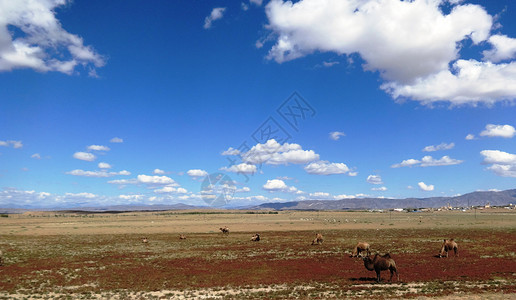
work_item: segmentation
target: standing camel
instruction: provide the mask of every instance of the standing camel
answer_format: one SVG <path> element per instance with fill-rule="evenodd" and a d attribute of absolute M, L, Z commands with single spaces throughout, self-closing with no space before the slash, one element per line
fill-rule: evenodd
<path fill-rule="evenodd" d="M 363 257 L 364 265 L 366 269 L 371 271 L 375 270 L 377 277 L 377 282 L 380 282 L 381 279 L 380 272 L 384 270 L 389 270 L 391 274 L 390 281 L 392 281 L 392 278 L 395 272 L 399 282 L 399 274 L 398 274 L 395 262 L 388 253 L 382 256 L 376 253 L 372 260 L 370 256 Z"/>
<path fill-rule="evenodd" d="M 456 242 L 452 239 L 448 240 L 444 239 L 439 256 L 441 259 L 445 254 L 447 258 L 448 256 L 448 252 L 452 250 L 454 251 L 455 256 L 458 256 L 458 246 Z"/>
<path fill-rule="evenodd" d="M 318 233 L 317 232 L 316 237 L 312 242 L 311 245 L 318 245 L 323 243 L 323 238 L 322 234 Z"/>
<path fill-rule="evenodd" d="M 225 227 L 222 228 L 222 227 L 218 229 L 224 234 L 229 234 L 229 229 L 226 225 Z"/>
<path fill-rule="evenodd" d="M 361 254 L 360 253 L 365 251 L 369 257 L 370 253 L 370 246 L 368 243 L 364 242 L 359 242 L 354 249 L 352 253 L 351 257 L 357 257 Z"/>

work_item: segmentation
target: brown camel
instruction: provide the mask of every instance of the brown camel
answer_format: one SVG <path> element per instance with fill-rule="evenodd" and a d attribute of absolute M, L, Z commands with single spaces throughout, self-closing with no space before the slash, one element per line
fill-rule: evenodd
<path fill-rule="evenodd" d="M 323 243 L 323 238 L 322 234 L 318 233 L 317 232 L 316 237 L 312 242 L 311 245 L 318 245 Z"/>
<path fill-rule="evenodd" d="M 368 257 L 370 254 L 370 246 L 368 243 L 364 242 L 359 242 L 354 249 L 351 256 L 349 257 L 357 257 L 359 256 L 361 252 L 366 252 Z"/>
<path fill-rule="evenodd" d="M 365 269 L 372 271 L 375 270 L 377 277 L 377 282 L 380 282 L 381 279 L 380 272 L 384 270 L 389 270 L 391 274 L 390 281 L 392 281 L 392 278 L 395 272 L 399 282 L 399 274 L 398 274 L 395 262 L 388 253 L 382 256 L 377 254 L 372 258 L 369 256 L 363 257 Z"/>
<path fill-rule="evenodd" d="M 229 234 L 229 229 L 226 225 L 225 227 L 222 228 L 222 227 L 218 229 L 224 234 Z"/>
<path fill-rule="evenodd" d="M 448 240 L 444 239 L 439 256 L 441 259 L 445 254 L 447 258 L 448 256 L 448 252 L 452 250 L 454 251 L 455 256 L 458 256 L 458 246 L 456 242 L 452 239 Z"/>
<path fill-rule="evenodd" d="M 180 234 L 179 236 L 179 240 L 180 238 L 181 240 L 186 239 L 186 236 L 184 234 Z"/>
<path fill-rule="evenodd" d="M 260 241 L 260 236 L 257 232 L 256 234 L 252 236 L 251 241 Z"/>

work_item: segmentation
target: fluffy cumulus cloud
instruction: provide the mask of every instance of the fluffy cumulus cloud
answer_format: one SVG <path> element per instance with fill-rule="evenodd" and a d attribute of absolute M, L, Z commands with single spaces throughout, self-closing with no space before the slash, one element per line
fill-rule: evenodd
<path fill-rule="evenodd" d="M 350 171 L 346 164 L 342 163 L 331 163 L 327 161 L 316 161 L 318 162 L 313 162 L 304 167 L 305 171 L 310 174 L 321 175 L 327 175 L 344 174 Z"/>
<path fill-rule="evenodd" d="M 368 183 L 378 185 L 383 183 L 382 179 L 380 175 L 369 175 L 366 180 Z"/>
<path fill-rule="evenodd" d="M 96 157 L 94 154 L 86 152 L 77 152 L 73 154 L 73 157 L 80 160 L 89 161 L 93 161 L 97 158 Z"/>
<path fill-rule="evenodd" d="M 446 150 L 453 149 L 455 145 L 454 143 L 446 144 L 448 143 L 442 143 L 438 145 L 433 145 L 427 146 L 421 151 L 428 152 L 432 152 L 442 150 Z"/>
<path fill-rule="evenodd" d="M 464 161 L 451 158 L 448 156 L 444 156 L 439 159 L 436 159 L 431 156 L 424 156 L 421 160 L 411 159 L 404 160 L 400 163 L 392 165 L 391 164 L 391 168 L 409 167 L 416 166 L 424 167 L 437 166 L 445 166 L 461 164 Z"/>
<path fill-rule="evenodd" d="M 312 150 L 303 150 L 299 144 L 290 143 L 279 144 L 275 139 L 271 139 L 266 142 L 267 143 L 254 145 L 250 150 L 242 154 L 242 160 L 247 163 L 252 164 L 261 164 L 263 163 L 273 165 L 304 164 L 305 164 L 319 159 L 319 155 Z"/>
<path fill-rule="evenodd" d="M 11 147 L 15 149 L 19 149 L 23 147 L 23 145 L 22 141 L 17 141 L 13 140 L 1 141 L 0 139 L 0 146 L 7 147 Z"/>
<path fill-rule="evenodd" d="M 87 147 L 88 150 L 93 151 L 109 151 L 110 149 L 111 148 L 101 145 L 91 145 Z"/>
<path fill-rule="evenodd" d="M 453 104 L 474 103 L 482 102 L 489 103 L 516 98 L 516 62 L 512 61 L 516 47 L 513 38 L 500 35 L 490 36 L 493 25 L 493 18 L 482 6 L 449 0 L 416 0 L 412 1 L 390 0 L 303 0 L 295 2 L 278 0 L 271 0 L 265 8 L 269 23 L 267 27 L 276 41 L 269 51 L 268 58 L 281 63 L 317 52 L 330 52 L 349 55 L 358 54 L 365 61 L 364 70 L 378 72 L 386 82 L 380 86 L 394 98 L 407 98 L 427 104 L 437 101 L 449 101 Z M 491 49 L 484 52 L 482 61 L 462 59 L 459 55 L 463 41 L 470 41 L 475 45 L 489 45 Z M 442 6 L 450 6 L 450 13 L 446 13 Z"/>
<path fill-rule="evenodd" d="M 210 15 L 205 18 L 204 26 L 202 26 L 206 29 L 207 29 L 211 28 L 213 21 L 218 20 L 222 18 L 226 8 L 222 7 L 216 7 L 218 8 L 213 8 L 210 14 Z"/>
<path fill-rule="evenodd" d="M 516 177 L 516 155 L 498 150 L 484 150 L 479 153 L 484 157 L 483 164 L 488 164 L 492 165 L 486 169 L 493 171 L 496 175 L 504 177 Z"/>
<path fill-rule="evenodd" d="M 339 138 L 345 136 L 345 133 L 344 132 L 334 131 L 335 132 L 330 132 L 329 135 L 330 139 L 335 140 L 335 141 L 341 139 Z"/>
<path fill-rule="evenodd" d="M 165 171 L 157 168 L 153 170 L 153 174 L 158 175 L 164 175 L 165 173 Z"/>
<path fill-rule="evenodd" d="M 224 167 L 219 170 L 230 172 L 242 174 L 252 174 L 256 173 L 257 169 L 258 168 L 254 165 L 252 164 L 243 163 L 239 164 L 236 164 L 229 167 Z"/>
<path fill-rule="evenodd" d="M 54 71 L 70 74 L 74 73 L 78 66 L 83 66 L 91 76 L 96 76 L 95 68 L 105 65 L 105 59 L 90 46 L 84 45 L 82 38 L 63 29 L 60 22 L 56 17 L 56 8 L 67 5 L 72 1 L 64 0 L 17 0 L 15 1 L 0 1 L 0 71 L 8 71 L 20 68 L 30 68 L 41 72 Z"/>
<path fill-rule="evenodd" d="M 500 125 L 488 124 L 483 131 L 479 134 L 481 136 L 494 137 L 513 138 L 516 133 L 516 131 L 514 127 L 510 125 Z"/>
<path fill-rule="evenodd" d="M 423 182 L 419 182 L 418 185 L 420 189 L 420 190 L 425 191 L 433 191 L 434 189 L 434 185 L 428 185 Z"/>
<path fill-rule="evenodd" d="M 493 47 L 492 49 L 484 51 L 483 54 L 485 58 L 493 62 L 499 62 L 505 60 L 514 59 L 516 56 L 516 39 L 508 37 L 505 35 L 493 35 L 487 40 Z"/>
<path fill-rule="evenodd" d="M 187 170 L 187 175 L 188 175 L 195 178 L 204 177 L 208 175 L 208 172 L 204 170 L 198 169 L 192 169 L 188 171 Z"/>
<path fill-rule="evenodd" d="M 111 169 L 112 167 L 109 163 L 101 162 L 98 164 L 98 168 L 103 169 Z"/>
<path fill-rule="evenodd" d="M 292 186 L 288 186 L 283 180 L 277 179 L 273 179 L 271 180 L 267 180 L 267 182 L 263 185 L 263 189 L 270 192 L 282 192 L 299 194 L 303 194 L 304 193 L 296 188 L 296 187 Z"/>

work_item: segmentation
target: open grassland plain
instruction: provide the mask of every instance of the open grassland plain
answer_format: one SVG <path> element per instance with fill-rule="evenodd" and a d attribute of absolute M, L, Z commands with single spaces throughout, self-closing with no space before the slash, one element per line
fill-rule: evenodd
<path fill-rule="evenodd" d="M 272 299 L 345 298 L 356 299 L 425 298 L 468 299 L 516 299 L 516 212 L 512 210 L 491 210 L 482 211 L 404 212 L 300 212 L 296 211 L 274 212 L 218 211 L 183 211 L 87 214 L 81 213 L 32 212 L 0 218 L 0 249 L 3 253 L 3 264 L 0 268 L 0 299 Z M 398 268 L 400 280 L 389 283 L 389 271 L 382 272 L 382 282 L 377 284 L 375 272 L 366 270 L 361 259 L 349 256 L 359 240 L 370 243 L 372 253 L 390 253 Z M 451 251 L 449 258 L 437 258 L 444 238 L 454 238 L 459 246 L 459 256 L 455 257 Z M 316 233 L 322 233 L 325 241 L 319 245 L 310 245 Z M 250 240 L 254 233 L 260 233 L 261 240 L 255 243 Z M 230 234 L 222 234 L 219 227 L 229 226 Z M 178 239 L 183 233 L 187 239 Z M 147 236 L 147 244 L 141 241 Z"/>

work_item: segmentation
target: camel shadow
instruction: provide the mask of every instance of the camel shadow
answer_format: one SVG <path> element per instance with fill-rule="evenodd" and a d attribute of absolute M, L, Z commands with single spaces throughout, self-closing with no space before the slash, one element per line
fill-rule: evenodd
<path fill-rule="evenodd" d="M 359 278 L 350 278 L 351 281 L 369 281 L 376 282 L 377 278 L 375 277 L 361 277 Z"/>

